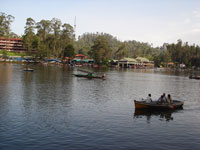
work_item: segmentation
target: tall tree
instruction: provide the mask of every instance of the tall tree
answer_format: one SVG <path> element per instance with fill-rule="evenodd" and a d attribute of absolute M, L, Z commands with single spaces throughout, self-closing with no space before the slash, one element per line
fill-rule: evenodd
<path fill-rule="evenodd" d="M 10 32 L 11 32 L 10 26 L 14 19 L 15 18 L 11 15 L 8 15 L 2 12 L 0 12 L 0 37 L 9 37 L 10 36 Z"/>
<path fill-rule="evenodd" d="M 121 58 L 125 57 L 126 53 L 126 44 L 124 43 L 122 43 L 118 49 L 114 54 L 114 58 L 120 60 L 118 59 L 123 59 Z"/>
<path fill-rule="evenodd" d="M 27 52 L 31 52 L 33 49 L 33 42 L 35 34 L 34 32 L 35 26 L 35 21 L 31 18 L 27 18 L 25 29 L 25 33 L 22 38 L 25 48 L 29 51 Z"/>
<path fill-rule="evenodd" d="M 94 44 L 91 49 L 91 51 L 89 51 L 89 55 L 94 59 L 97 64 L 106 64 L 111 57 L 112 50 L 111 49 L 106 39 L 102 36 L 98 36 L 94 43 Z"/>
<path fill-rule="evenodd" d="M 69 43 L 71 39 L 72 40 L 74 41 L 75 40 L 75 36 L 73 27 L 69 24 L 66 24 L 66 23 L 62 25 L 62 29 L 63 27 L 62 32 L 62 37 L 66 39 L 64 40 L 68 40 Z"/>
<path fill-rule="evenodd" d="M 74 30 L 72 26 L 70 24 L 66 24 L 66 23 L 62 25 L 61 35 L 60 36 L 61 38 L 60 39 L 62 51 L 63 51 L 62 54 L 66 54 L 66 48 L 68 49 L 72 49 L 73 46 L 73 53 L 75 53 L 74 42 L 75 38 L 74 34 Z M 72 46 L 71 48 L 67 47 L 71 45 Z M 64 57 L 63 55 L 62 57 Z M 70 55 L 69 57 L 71 57 Z"/>
<path fill-rule="evenodd" d="M 57 58 L 62 51 L 62 47 L 60 39 L 61 39 L 60 34 L 62 24 L 60 20 L 56 18 L 53 18 L 51 21 L 51 25 L 54 37 L 53 35 L 52 46 L 53 50 L 52 48 L 53 53 L 56 55 Z"/>
<path fill-rule="evenodd" d="M 51 21 L 47 20 L 42 20 L 39 22 L 35 24 L 37 25 L 36 28 L 38 29 L 37 33 L 39 37 L 41 37 L 43 41 L 45 41 L 47 37 L 47 36 L 50 32 L 52 30 L 51 27 Z"/>
<path fill-rule="evenodd" d="M 67 57 L 74 57 L 75 53 L 75 50 L 73 45 L 71 44 L 70 44 L 66 46 L 64 50 L 64 58 Z"/>
<path fill-rule="evenodd" d="M 38 47 L 38 51 L 42 53 L 42 56 L 40 57 L 48 56 L 49 58 L 50 54 L 50 46 L 52 46 L 48 43 L 52 43 L 49 41 L 52 41 L 50 37 L 49 39 L 49 35 L 52 29 L 51 26 L 51 21 L 47 20 L 41 20 L 41 21 L 36 23 L 37 32 L 38 42 L 39 40 L 38 45 L 39 43 Z"/>

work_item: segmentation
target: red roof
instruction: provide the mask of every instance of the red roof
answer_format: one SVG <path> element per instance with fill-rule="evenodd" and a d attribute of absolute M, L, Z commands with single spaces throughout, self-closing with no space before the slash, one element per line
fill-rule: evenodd
<path fill-rule="evenodd" d="M 76 57 L 86 57 L 82 54 L 77 54 Z"/>
<path fill-rule="evenodd" d="M 0 37 L 0 40 L 4 40 L 13 41 L 21 41 L 23 39 L 19 38 L 8 38 Z"/>

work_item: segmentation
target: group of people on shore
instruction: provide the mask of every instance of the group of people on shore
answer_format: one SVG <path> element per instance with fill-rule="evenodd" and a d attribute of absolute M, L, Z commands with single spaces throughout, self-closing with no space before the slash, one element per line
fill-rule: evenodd
<path fill-rule="evenodd" d="M 167 98 L 164 92 L 157 101 L 157 103 L 165 103 L 172 104 L 173 102 L 171 98 L 171 96 L 172 95 L 168 94 Z M 151 103 L 152 101 L 151 94 L 148 94 L 148 96 L 145 101 L 147 102 L 145 103 Z"/>

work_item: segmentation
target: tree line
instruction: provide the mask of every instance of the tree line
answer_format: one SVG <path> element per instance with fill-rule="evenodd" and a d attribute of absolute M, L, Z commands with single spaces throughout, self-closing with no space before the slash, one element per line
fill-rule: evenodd
<path fill-rule="evenodd" d="M 68 55 L 74 55 L 74 39 L 75 39 L 73 27 L 69 24 L 64 23 L 63 25 L 60 20 L 56 18 L 54 18 L 51 20 L 42 20 L 38 22 L 36 22 L 31 18 L 27 18 L 26 23 L 24 34 L 22 37 L 23 42 L 26 49 L 30 52 L 33 50 L 37 50 L 37 57 L 43 58 L 46 57 L 50 57 L 63 58 L 66 54 L 68 51 L 70 47 L 72 52 L 71 54 L 69 53 Z"/>
<path fill-rule="evenodd" d="M 169 62 L 173 62 L 178 64 L 183 63 L 190 67 L 194 66 L 196 67 L 200 67 L 200 47 L 197 45 L 189 45 L 187 41 L 185 43 L 180 40 L 175 43 L 170 44 L 164 43 L 163 46 L 154 48 L 151 44 L 147 43 L 139 42 L 134 40 L 126 41 L 120 41 L 115 37 L 109 34 L 105 33 L 84 33 L 83 35 L 79 36 L 77 40 L 75 38 L 75 34 L 74 29 L 71 25 L 67 23 L 62 23 L 58 18 L 53 18 L 50 20 L 42 20 L 38 22 L 31 18 L 27 18 L 25 27 L 24 28 L 24 34 L 19 38 L 22 38 L 24 47 L 25 47 L 30 55 L 35 51 L 34 55 L 38 58 L 50 58 L 50 57 L 63 59 L 66 57 L 74 57 L 75 54 L 82 54 L 86 55 L 90 58 L 93 58 L 97 64 L 107 64 L 109 59 L 120 59 L 124 57 L 130 57 L 134 58 L 139 56 L 148 58 L 150 60 L 154 61 L 155 66 L 165 66 Z M 10 28 L 11 23 L 14 21 L 14 17 L 12 15 L 8 15 L 4 13 L 0 13 L 0 37 L 20 37 L 12 32 Z"/>
<path fill-rule="evenodd" d="M 183 43 L 182 40 L 178 40 L 176 44 L 171 44 L 167 45 L 167 50 L 166 55 L 170 61 L 177 63 L 183 63 L 187 65 L 188 67 L 192 67 L 192 66 L 196 67 L 200 67 L 200 48 L 199 46 L 194 44 L 195 45 L 188 45 L 188 42 Z"/>

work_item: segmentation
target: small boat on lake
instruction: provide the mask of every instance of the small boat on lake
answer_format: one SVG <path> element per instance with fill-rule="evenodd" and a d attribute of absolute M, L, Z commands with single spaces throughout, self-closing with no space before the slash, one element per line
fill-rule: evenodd
<path fill-rule="evenodd" d="M 95 76 L 92 74 L 72 74 L 77 77 L 82 77 L 92 79 L 92 78 L 99 79 L 106 79 L 106 76 L 105 75 L 99 76 Z"/>
<path fill-rule="evenodd" d="M 33 70 L 35 69 L 28 68 L 24 68 L 24 71 L 31 72 L 35 71 Z"/>
<path fill-rule="evenodd" d="M 138 101 L 134 100 L 135 105 L 135 109 L 146 109 L 161 110 L 166 110 L 175 109 L 179 109 L 183 107 L 184 102 L 179 101 L 177 100 L 173 100 L 173 103 L 172 104 L 164 103 L 158 103 L 158 101 L 155 101 L 148 103 L 145 101 Z"/>
<path fill-rule="evenodd" d="M 195 76 L 191 75 L 190 74 L 189 79 L 195 79 L 200 80 L 200 76 Z"/>
<path fill-rule="evenodd" d="M 72 74 L 77 77 L 82 77 L 90 79 L 94 79 L 92 78 L 97 79 L 106 79 L 106 74 L 100 75 L 94 75 L 94 72 L 86 70 L 80 69 L 77 70 L 85 73 L 86 73 L 88 74 L 83 74 L 77 73 L 79 74 Z"/>

